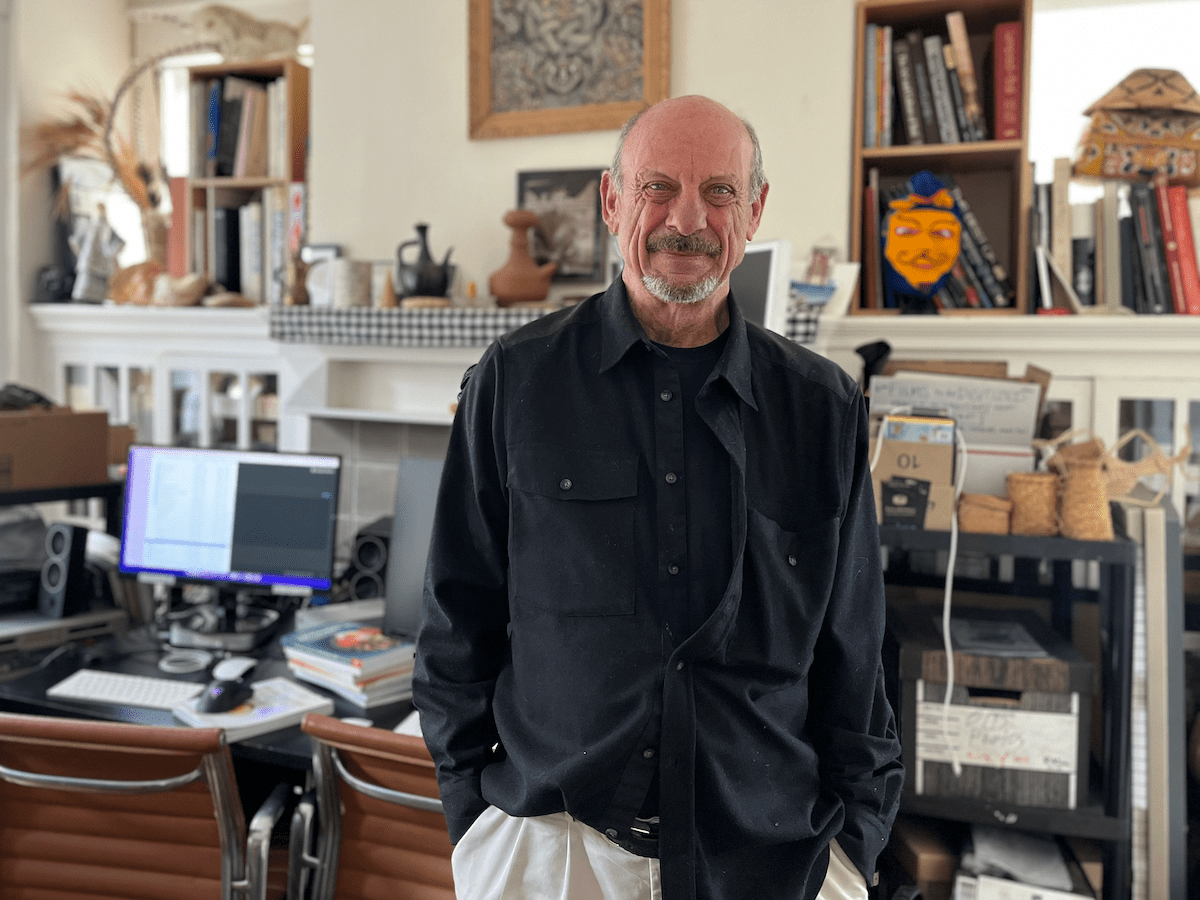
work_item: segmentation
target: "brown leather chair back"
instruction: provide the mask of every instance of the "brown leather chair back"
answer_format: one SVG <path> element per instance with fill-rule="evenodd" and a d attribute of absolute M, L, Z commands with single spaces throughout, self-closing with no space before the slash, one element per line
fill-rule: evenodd
<path fill-rule="evenodd" d="M 112 897 L 142 900 L 231 897 L 245 869 L 246 826 L 237 791 L 229 750 L 219 729 L 159 727 L 0 713 L 0 895 L 7 900 Z"/>
<path fill-rule="evenodd" d="M 347 723 L 328 716 L 308 714 L 301 728 L 315 739 L 314 773 L 319 831 L 315 847 L 313 897 L 351 900 L 404 897 L 408 900 L 455 900 L 449 854 L 452 850 L 440 804 L 434 764 L 421 738 Z M 296 859 L 296 839 L 293 831 L 293 863 Z"/>

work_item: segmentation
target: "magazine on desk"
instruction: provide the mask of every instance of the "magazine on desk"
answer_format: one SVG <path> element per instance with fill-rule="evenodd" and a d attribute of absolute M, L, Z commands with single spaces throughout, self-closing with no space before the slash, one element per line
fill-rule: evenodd
<path fill-rule="evenodd" d="M 229 743 L 298 724 L 308 712 L 331 714 L 335 708 L 333 700 L 282 676 L 253 682 L 254 693 L 251 699 L 230 711 L 217 713 L 199 712 L 196 708 L 199 699 L 190 699 L 174 707 L 171 712 L 176 718 L 193 727 L 214 727 L 224 729 Z"/>
<path fill-rule="evenodd" d="M 384 634 L 380 628 L 353 621 L 322 623 L 299 629 L 282 636 L 280 642 L 286 658 L 290 661 L 300 660 L 329 673 L 332 677 L 347 676 L 357 680 L 411 666 L 415 653 L 415 643 L 411 640 Z"/>

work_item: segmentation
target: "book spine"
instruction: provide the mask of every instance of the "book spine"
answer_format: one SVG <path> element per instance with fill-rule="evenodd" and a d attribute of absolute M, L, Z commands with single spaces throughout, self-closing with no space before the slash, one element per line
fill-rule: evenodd
<path fill-rule="evenodd" d="M 879 87 L 880 104 L 882 115 L 882 130 L 880 136 L 880 146 L 891 146 L 893 142 L 893 115 L 895 103 L 893 74 L 892 72 L 893 56 L 892 52 L 893 32 L 892 26 L 888 25 L 880 27 L 880 42 L 878 55 L 880 75 Z"/>
<path fill-rule="evenodd" d="M 942 143 L 959 143 L 959 135 L 945 66 L 943 58 L 941 37 L 937 35 L 928 35 L 924 40 L 925 59 L 928 72 L 939 131 L 939 137 Z"/>
<path fill-rule="evenodd" d="M 965 257 L 968 276 L 973 275 L 981 294 L 984 307 L 1003 307 L 1010 304 L 1000 285 L 995 279 L 971 232 L 963 228 L 960 239 L 961 251 L 960 257 Z"/>
<path fill-rule="evenodd" d="M 873 167 L 868 171 L 868 180 L 863 193 L 863 251 L 864 273 L 861 281 L 863 294 L 861 305 L 863 309 L 881 309 L 882 295 L 881 247 L 880 218 L 879 173 L 877 168 Z"/>
<path fill-rule="evenodd" d="M 987 137 L 975 68 L 965 18 L 962 11 L 949 11 L 945 16 L 949 38 L 955 54 L 957 70 L 964 97 L 964 104 L 974 140 L 983 140 Z"/>
<path fill-rule="evenodd" d="M 1123 290 L 1122 285 L 1118 187 L 1114 181 L 1107 181 L 1103 189 L 1104 193 L 1100 201 L 1101 210 L 1099 236 L 1102 247 L 1100 255 L 1102 262 L 1102 273 L 1097 274 L 1104 279 L 1104 304 L 1111 309 L 1122 305 Z"/>
<path fill-rule="evenodd" d="M 940 142 L 940 137 L 925 58 L 923 42 L 923 33 L 919 30 L 912 30 L 906 36 L 910 49 L 923 137 L 925 143 L 935 144 Z"/>
<path fill-rule="evenodd" d="M 941 178 L 959 208 L 960 215 L 966 230 L 973 239 L 980 253 L 997 285 L 998 295 L 1004 298 L 1003 306 L 1011 306 L 1015 300 L 1016 292 L 1012 281 L 1006 269 L 999 261 L 998 257 L 974 211 L 956 181 L 949 175 L 943 174 Z"/>
<path fill-rule="evenodd" d="M 221 79 L 215 78 L 208 81 L 208 100 L 207 135 L 205 153 L 204 174 L 209 177 L 216 176 L 220 137 L 222 84 Z"/>
<path fill-rule="evenodd" d="M 259 201 L 251 201 L 238 208 L 240 249 L 239 253 L 241 292 L 246 298 L 262 303 L 262 277 L 263 273 L 262 256 L 262 207 Z"/>
<path fill-rule="evenodd" d="M 1168 176 L 1161 172 L 1152 177 L 1152 187 L 1161 230 L 1161 250 L 1166 271 L 1172 310 L 1176 313 L 1185 313 L 1186 306 L 1179 251 L 1179 235 L 1168 193 Z"/>
<path fill-rule="evenodd" d="M 863 126 L 863 147 L 870 148 L 878 147 L 878 129 L 877 124 L 878 102 L 878 45 L 876 40 L 879 27 L 869 22 L 864 28 L 864 60 L 863 73 L 864 95 Z"/>
<path fill-rule="evenodd" d="M 1051 192 L 1050 242 L 1048 246 L 1052 258 L 1059 271 L 1066 273 L 1071 271 L 1071 235 L 1072 231 L 1069 192 L 1071 177 L 1071 159 L 1064 157 L 1054 158 Z"/>
<path fill-rule="evenodd" d="M 1145 296 L 1145 312 L 1152 314 L 1168 313 L 1171 309 L 1164 262 L 1161 253 L 1161 228 L 1158 222 L 1154 199 L 1150 186 L 1142 181 L 1131 185 L 1130 198 L 1139 252 L 1139 259 Z"/>
<path fill-rule="evenodd" d="M 994 133 L 997 140 L 1019 140 L 1022 136 L 1023 54 L 1023 33 L 1022 22 L 1001 22 L 994 27 L 993 47 Z"/>
<path fill-rule="evenodd" d="M 1183 309 L 1178 311 L 1194 315 L 1200 314 L 1200 267 L 1198 263 L 1187 190 L 1183 185 L 1172 185 L 1168 192 L 1168 200 L 1176 227 L 1184 302 Z"/>
<path fill-rule="evenodd" d="M 943 64 L 946 70 L 947 81 L 959 135 L 961 141 L 972 141 L 973 132 L 967 119 L 961 86 L 958 76 L 953 49 L 949 43 L 943 43 L 942 47 L 943 59 Z"/>
<path fill-rule="evenodd" d="M 1136 313 L 1146 313 L 1146 304 L 1143 275 L 1141 269 L 1139 244 L 1133 214 L 1120 215 L 1118 221 L 1121 264 L 1121 304 Z"/>
<path fill-rule="evenodd" d="M 910 45 L 904 38 L 893 41 L 893 60 L 894 78 L 904 130 L 905 143 L 911 145 L 924 144 L 924 138 Z"/>

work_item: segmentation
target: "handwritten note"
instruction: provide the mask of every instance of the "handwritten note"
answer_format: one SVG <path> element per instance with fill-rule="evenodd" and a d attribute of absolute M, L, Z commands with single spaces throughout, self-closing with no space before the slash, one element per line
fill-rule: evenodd
<path fill-rule="evenodd" d="M 954 418 L 967 446 L 984 444 L 1028 447 L 1035 432 L 1040 390 L 1037 384 L 1009 380 L 960 376 L 949 377 L 924 373 L 903 373 L 893 376 L 875 376 L 870 380 L 871 412 L 880 413 L 895 409 L 921 409 L 942 411 Z"/>

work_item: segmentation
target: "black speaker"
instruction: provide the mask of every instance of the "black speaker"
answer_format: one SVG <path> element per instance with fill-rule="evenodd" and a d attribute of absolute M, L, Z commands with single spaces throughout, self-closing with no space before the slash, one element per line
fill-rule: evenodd
<path fill-rule="evenodd" d="M 350 562 L 342 576 L 346 586 L 348 600 L 374 599 L 384 595 L 389 546 L 392 529 L 392 517 L 385 516 L 363 527 L 356 535 Z"/>
<path fill-rule="evenodd" d="M 86 565 L 86 550 L 87 528 L 63 523 L 53 523 L 48 527 L 45 542 L 47 557 L 42 566 L 38 594 L 38 609 L 45 617 L 58 618 L 88 610 L 90 605 L 94 584 Z"/>

